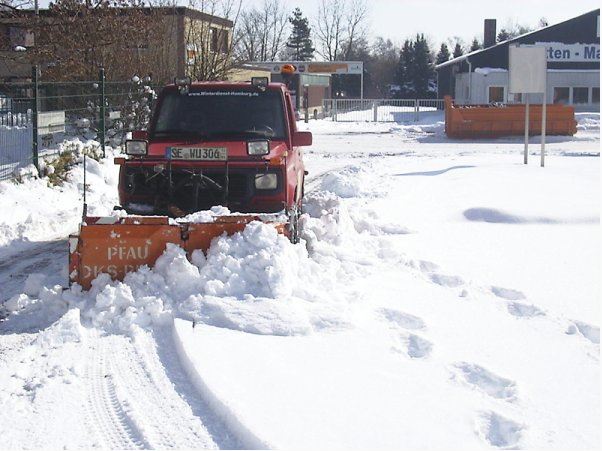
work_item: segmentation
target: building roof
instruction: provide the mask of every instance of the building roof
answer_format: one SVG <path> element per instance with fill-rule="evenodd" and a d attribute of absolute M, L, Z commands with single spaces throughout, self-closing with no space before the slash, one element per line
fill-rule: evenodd
<path fill-rule="evenodd" d="M 561 22 L 534 30 L 504 41 L 495 44 L 489 47 L 481 49 L 465 54 L 442 63 L 435 66 L 435 69 L 439 69 L 463 61 L 472 56 L 480 54 L 509 44 L 515 42 L 522 40 L 525 38 L 543 31 L 553 29 L 573 20 L 589 15 L 596 12 L 599 14 L 600 10 L 599 8 Z"/>
<path fill-rule="evenodd" d="M 152 12 L 159 12 L 164 15 L 169 15 L 182 16 L 207 22 L 229 28 L 232 28 L 234 24 L 231 20 L 212 15 L 196 9 L 179 6 L 174 6 L 172 7 L 166 6 L 164 7 L 150 7 L 132 8 L 128 7 L 122 8 L 116 8 L 125 12 L 129 10 L 139 9 L 148 14 Z M 34 9 L 19 9 L 14 11 L 0 10 L 0 18 L 16 19 L 25 16 L 32 16 L 36 13 Z M 39 15 L 48 17 L 52 15 L 52 10 L 48 9 L 39 9 Z"/>

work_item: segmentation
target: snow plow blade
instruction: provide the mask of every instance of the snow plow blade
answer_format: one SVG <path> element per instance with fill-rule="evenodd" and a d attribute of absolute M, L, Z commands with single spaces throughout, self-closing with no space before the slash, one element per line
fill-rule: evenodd
<path fill-rule="evenodd" d="M 195 249 L 202 249 L 205 253 L 210 246 L 212 239 L 225 233 L 230 235 L 243 230 L 248 223 L 257 219 L 273 225 L 279 233 L 288 235 L 287 222 L 267 220 L 260 215 L 234 215 L 215 217 L 213 222 L 201 223 L 170 223 L 169 218 L 161 216 L 156 217 L 130 216 L 122 218 L 116 217 L 86 217 L 80 228 L 80 234 L 69 236 L 69 276 L 70 284 L 77 283 L 85 289 L 89 289 L 93 280 L 102 273 L 108 273 L 112 279 L 122 280 L 128 272 L 135 271 L 145 264 L 151 268 L 164 251 L 168 243 L 178 244 L 190 255 Z"/>

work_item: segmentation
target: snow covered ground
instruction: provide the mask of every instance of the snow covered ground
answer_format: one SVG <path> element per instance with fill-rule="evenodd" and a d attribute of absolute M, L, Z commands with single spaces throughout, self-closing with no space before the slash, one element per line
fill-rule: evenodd
<path fill-rule="evenodd" d="M 533 138 L 529 165 L 523 165 L 521 138 L 476 141 L 447 140 L 439 116 L 408 124 L 310 122 L 301 126 L 314 132 L 314 145 L 304 152 L 308 171 L 302 245 L 292 245 L 269 226 L 253 223 L 242 234 L 216 240 L 207 255 L 196 252 L 190 263 L 180 249 L 170 246 L 153 270 L 140 270 L 119 283 L 100 277 L 88 293 L 66 288 L 66 235 L 75 230 L 81 211 L 82 172 L 79 166 L 64 187 L 49 189 L 42 179 L 19 185 L 0 183 L 0 298 L 10 315 L 0 324 L 0 432 L 3 447 L 14 448 L 302 448 L 595 448 L 599 447 L 600 201 L 599 114 L 580 114 L 576 137 L 549 137 L 547 167 L 539 167 L 537 137 Z M 91 166 L 89 204 L 104 215 L 116 203 L 116 172 L 110 160 Z"/>

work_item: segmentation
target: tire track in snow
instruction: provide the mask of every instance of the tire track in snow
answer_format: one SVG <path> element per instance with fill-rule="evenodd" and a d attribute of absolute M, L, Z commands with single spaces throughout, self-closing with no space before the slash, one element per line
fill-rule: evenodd
<path fill-rule="evenodd" d="M 112 352 L 106 356 L 115 372 L 114 377 L 118 396 L 124 404 L 128 404 L 132 421 L 136 424 L 151 448 L 160 449 L 170 448 L 181 449 L 215 449 L 217 446 L 201 420 L 193 412 L 191 408 L 175 389 L 156 353 L 156 345 L 149 332 L 136 333 L 134 341 L 121 335 L 108 337 Z"/>
<path fill-rule="evenodd" d="M 215 411 L 191 381 L 188 374 L 179 358 L 171 328 L 156 328 L 152 335 L 155 341 L 157 354 L 168 378 L 178 394 L 190 407 L 194 415 L 201 420 L 214 443 L 221 449 L 253 449 L 253 447 L 246 447 L 229 427 L 219 413 Z"/>
<path fill-rule="evenodd" d="M 86 405 L 87 416 L 86 420 L 92 430 L 94 430 L 103 448 L 118 449 L 139 449 L 148 448 L 148 444 L 143 440 L 141 434 L 135 427 L 120 403 L 117 397 L 111 374 L 107 370 L 105 358 L 107 352 L 104 338 L 96 336 L 95 345 L 92 350 L 92 357 L 86 369 L 86 379 L 88 383 Z"/>
<path fill-rule="evenodd" d="M 10 298 L 12 296 L 21 292 L 24 282 L 29 274 L 33 272 L 39 272 L 56 279 L 58 274 L 62 279 L 62 270 L 66 270 L 68 263 L 68 255 L 67 240 L 60 240 L 37 243 L 30 248 L 14 254 L 6 256 L 5 261 L 0 263 L 0 286 L 4 287 L 0 295 L 0 302 Z M 56 258 L 62 254 L 62 258 Z"/>

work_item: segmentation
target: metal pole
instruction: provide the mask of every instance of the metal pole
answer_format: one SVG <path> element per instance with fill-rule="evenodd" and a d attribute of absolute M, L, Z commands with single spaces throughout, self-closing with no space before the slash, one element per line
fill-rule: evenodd
<path fill-rule="evenodd" d="M 83 159 L 83 201 L 82 220 L 86 220 L 85 219 L 87 215 L 87 201 L 86 197 L 87 187 L 86 173 L 87 169 L 86 160 L 86 154 L 84 150 Z"/>
<path fill-rule="evenodd" d="M 33 96 L 32 121 L 32 160 L 33 164 L 39 172 L 39 160 L 38 137 L 38 120 L 39 98 L 39 93 L 38 66 L 34 65 L 32 68 Z"/>
<path fill-rule="evenodd" d="M 360 99 L 363 99 L 364 97 L 364 79 L 363 68 L 363 64 L 360 78 Z"/>
<path fill-rule="evenodd" d="M 528 164 L 528 152 L 529 130 L 529 125 L 530 121 L 529 112 L 529 94 L 527 93 L 524 95 L 526 96 L 525 113 L 525 131 L 524 154 L 524 164 Z"/>
<path fill-rule="evenodd" d="M 337 122 L 337 112 L 338 114 L 337 107 L 338 99 L 335 98 L 331 101 L 333 101 L 333 114 L 334 122 Z"/>
<path fill-rule="evenodd" d="M 308 124 L 309 116 L 309 85 L 305 84 L 304 87 L 303 96 L 303 100 L 305 112 L 304 122 Z"/>
<path fill-rule="evenodd" d="M 468 102 L 466 103 L 471 104 L 472 104 L 472 93 L 473 89 L 472 82 L 472 64 L 467 57 L 466 61 L 468 62 L 469 70 L 469 89 Z"/>
<path fill-rule="evenodd" d="M 543 95 L 542 116 L 542 122 L 541 145 L 541 167 L 544 167 L 545 153 L 546 130 L 547 112 L 547 106 L 546 108 L 547 100 L 547 72 L 546 74 L 546 82 L 544 91 Z"/>
<path fill-rule="evenodd" d="M 104 68 L 100 68 L 99 74 L 100 94 L 100 107 L 99 130 L 99 136 L 101 143 L 102 155 L 104 159 L 106 155 L 105 150 L 105 123 L 106 107 L 105 84 L 105 72 Z"/>

